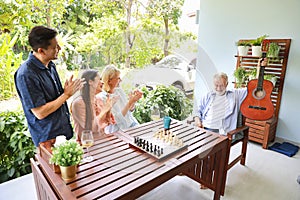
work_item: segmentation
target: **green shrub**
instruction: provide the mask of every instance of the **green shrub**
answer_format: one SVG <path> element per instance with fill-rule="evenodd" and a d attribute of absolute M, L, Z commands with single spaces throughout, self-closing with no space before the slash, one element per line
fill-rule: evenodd
<path fill-rule="evenodd" d="M 27 127 L 26 121 L 23 112 L 12 112 L 8 111 L 6 112 L 1 112 L 0 115 L 0 169 L 0 183 L 31 173 L 30 158 L 34 156 L 35 151 L 35 147 L 28 132 Z"/>
<path fill-rule="evenodd" d="M 145 88 L 141 89 L 144 93 L 143 97 L 137 102 L 135 110 L 133 114 L 139 122 L 139 123 L 143 123 L 151 121 L 151 111 L 154 106 L 160 109 L 161 117 L 165 116 L 169 116 L 175 119 L 179 120 L 183 120 L 191 114 L 192 110 L 192 101 L 188 98 L 185 95 L 181 90 L 173 86 L 165 87 L 167 86 L 159 85 L 153 90 L 149 91 Z"/>

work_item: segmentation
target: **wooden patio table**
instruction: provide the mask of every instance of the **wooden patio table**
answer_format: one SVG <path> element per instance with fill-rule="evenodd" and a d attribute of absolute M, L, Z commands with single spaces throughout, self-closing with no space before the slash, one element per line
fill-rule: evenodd
<path fill-rule="evenodd" d="M 68 200 L 77 199 L 135 199 L 167 181 L 177 175 L 182 174 L 186 175 L 198 182 L 205 185 L 214 191 L 214 195 L 213 199 L 219 199 L 226 180 L 226 162 L 228 138 L 212 132 L 197 128 L 180 121 L 172 120 L 170 130 L 183 140 L 187 147 L 161 160 L 154 157 L 128 144 L 133 142 L 133 137 L 148 135 L 158 128 L 163 129 L 163 122 L 160 120 L 146 123 L 140 125 L 114 134 L 106 135 L 94 134 L 95 140 L 94 145 L 90 147 L 90 151 L 94 158 L 92 162 L 79 164 L 76 178 L 70 181 L 63 181 L 59 173 L 55 173 L 45 158 L 41 154 L 37 153 L 31 161 L 38 199 L 64 199 Z"/>

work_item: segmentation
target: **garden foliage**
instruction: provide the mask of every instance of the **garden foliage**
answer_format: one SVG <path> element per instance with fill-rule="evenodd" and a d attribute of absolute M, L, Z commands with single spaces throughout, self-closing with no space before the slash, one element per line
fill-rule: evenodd
<path fill-rule="evenodd" d="M 170 116 L 170 117 L 178 120 L 182 120 L 186 118 L 191 114 L 192 110 L 192 101 L 188 98 L 185 95 L 181 90 L 173 86 L 158 85 L 154 90 L 149 91 L 145 88 L 142 89 L 144 93 L 143 97 L 139 100 L 136 104 L 135 110 L 133 114 L 139 122 L 139 123 L 143 123 L 151 121 L 151 110 L 155 107 L 159 108 L 161 117 L 166 116 Z"/>
<path fill-rule="evenodd" d="M 28 132 L 25 117 L 23 112 L 12 112 L 9 111 L 5 112 L 1 112 L 0 115 L 0 169 L 0 183 L 31 173 L 30 158 L 34 156 L 35 151 L 35 147 Z"/>

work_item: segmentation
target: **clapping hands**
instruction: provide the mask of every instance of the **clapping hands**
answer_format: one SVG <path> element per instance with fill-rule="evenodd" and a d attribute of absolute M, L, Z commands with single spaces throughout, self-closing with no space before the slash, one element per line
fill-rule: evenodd
<path fill-rule="evenodd" d="M 129 94 L 129 101 L 133 103 L 133 104 L 139 100 L 141 97 L 142 99 L 143 94 L 144 93 L 137 89 L 135 90 Z"/>
<path fill-rule="evenodd" d="M 68 96 L 69 97 L 70 97 L 75 93 L 81 89 L 85 83 L 85 80 L 83 79 L 77 79 L 73 80 L 73 75 L 67 80 L 66 81 L 64 87 L 64 94 Z"/>

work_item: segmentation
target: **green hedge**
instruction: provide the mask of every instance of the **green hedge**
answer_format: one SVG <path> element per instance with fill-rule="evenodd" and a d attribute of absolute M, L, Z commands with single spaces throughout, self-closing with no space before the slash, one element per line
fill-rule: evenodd
<path fill-rule="evenodd" d="M 8 111 L 6 112 L 1 112 L 0 115 L 0 183 L 31 173 L 30 158 L 34 156 L 35 151 L 35 147 L 28 132 L 25 117 L 23 112 L 14 112 Z"/>
<path fill-rule="evenodd" d="M 157 107 L 160 111 L 161 117 L 165 116 L 169 116 L 175 119 L 179 120 L 183 120 L 187 118 L 192 112 L 193 107 L 192 102 L 189 98 L 187 98 L 183 92 L 179 89 L 173 86 L 158 85 L 154 90 L 149 91 L 145 88 L 141 89 L 144 93 L 143 97 L 136 103 L 135 110 L 133 114 L 139 122 L 139 123 L 143 123 L 151 121 L 151 111 L 153 107 Z"/>

